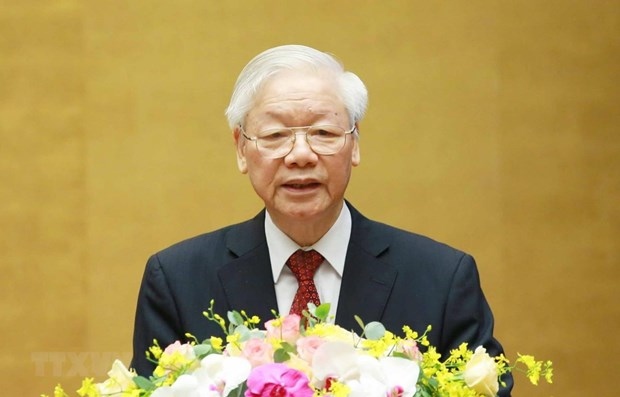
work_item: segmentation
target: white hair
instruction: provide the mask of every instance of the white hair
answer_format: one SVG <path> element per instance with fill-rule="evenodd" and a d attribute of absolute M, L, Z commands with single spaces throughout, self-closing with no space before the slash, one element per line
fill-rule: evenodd
<path fill-rule="evenodd" d="M 246 116 L 253 106 L 255 96 L 265 83 L 269 79 L 282 70 L 301 69 L 308 68 L 318 71 L 326 71 L 332 73 L 338 82 L 340 95 L 348 114 L 351 125 L 361 120 L 365 114 L 368 102 L 368 95 L 366 87 L 359 77 L 351 72 L 345 71 L 339 60 L 332 55 L 307 46 L 297 45 L 285 45 L 269 49 L 254 57 L 243 69 L 237 79 L 229 105 L 225 112 L 230 128 L 234 129 L 237 125 L 243 125 Z"/>

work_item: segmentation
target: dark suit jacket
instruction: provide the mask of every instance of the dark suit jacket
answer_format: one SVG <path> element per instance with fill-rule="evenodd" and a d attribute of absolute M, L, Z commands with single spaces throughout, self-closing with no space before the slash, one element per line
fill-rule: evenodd
<path fill-rule="evenodd" d="M 391 331 L 399 332 L 405 324 L 422 333 L 429 324 L 433 326 L 429 339 L 442 355 L 466 341 L 472 349 L 482 344 L 492 356 L 502 353 L 502 347 L 493 336 L 493 316 L 481 289 L 475 260 L 467 254 L 422 236 L 369 220 L 347 203 L 351 211 L 352 229 L 343 275 L 336 319 L 336 323 L 349 330 L 361 331 L 353 316 L 358 314 L 365 322 L 380 321 Z M 258 315 L 263 322 L 272 318 L 271 309 L 278 311 L 264 226 L 264 210 L 251 220 L 183 241 L 152 256 L 148 261 L 139 294 L 135 322 L 133 367 L 142 375 L 150 375 L 155 367 L 145 359 L 145 352 L 156 338 L 162 347 L 178 340 L 185 340 L 186 331 L 202 340 L 212 335 L 222 335 L 219 327 L 201 315 L 215 299 L 216 312 L 224 316 L 230 310 L 244 310 L 250 315 Z M 508 396 L 513 380 L 506 376 L 509 387 L 501 395 Z"/>

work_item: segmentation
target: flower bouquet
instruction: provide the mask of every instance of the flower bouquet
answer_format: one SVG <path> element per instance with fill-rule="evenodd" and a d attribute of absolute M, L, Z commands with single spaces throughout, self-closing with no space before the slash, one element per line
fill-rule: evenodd
<path fill-rule="evenodd" d="M 150 378 L 143 377 L 128 369 L 118 360 L 114 362 L 106 380 L 96 384 L 92 378 L 85 378 L 77 394 L 83 397 L 320 397 L 418 397 L 445 396 L 496 396 L 499 389 L 501 375 L 511 371 L 524 371 L 532 384 L 537 384 L 541 376 L 548 382 L 552 383 L 552 363 L 540 361 L 529 355 L 519 355 L 512 366 L 504 356 L 492 357 L 480 346 L 471 351 L 465 343 L 451 352 L 444 361 L 434 347 L 429 345 L 427 334 L 432 331 L 430 326 L 420 335 L 407 326 L 403 327 L 404 337 L 399 337 L 377 322 L 364 324 L 360 318 L 356 318 L 363 332 L 359 335 L 328 322 L 329 304 L 317 306 L 310 304 L 302 317 L 297 315 L 277 316 L 264 324 L 264 329 L 258 329 L 261 319 L 238 311 L 229 312 L 226 320 L 214 311 L 212 301 L 209 310 L 203 313 L 210 320 L 218 323 L 226 336 L 225 340 L 215 336 L 201 342 L 188 333 L 189 343 L 176 342 L 162 349 L 156 340 L 146 354 L 157 366 Z M 54 391 L 54 397 L 69 397 L 59 384 Z"/>

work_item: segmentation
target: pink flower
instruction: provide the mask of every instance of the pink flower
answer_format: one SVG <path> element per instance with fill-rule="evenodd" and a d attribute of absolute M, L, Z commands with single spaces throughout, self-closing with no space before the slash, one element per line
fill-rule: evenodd
<path fill-rule="evenodd" d="M 327 341 L 321 337 L 315 336 L 306 336 L 308 337 L 303 337 L 297 340 L 296 347 L 297 345 L 297 352 L 300 358 L 308 363 L 312 363 L 312 359 L 316 350 L 323 344 Z"/>
<path fill-rule="evenodd" d="M 256 367 L 265 364 L 273 362 L 273 347 L 263 339 L 257 338 L 252 338 L 245 342 L 242 349 L 241 355 L 247 359 L 251 363 L 252 367 Z"/>
<path fill-rule="evenodd" d="M 272 363 L 260 366 L 254 369 L 250 374 L 247 380 L 247 389 L 245 392 L 245 397 L 312 397 L 314 392 L 310 386 L 308 377 L 304 373 L 288 367 L 284 364 L 278 363 Z"/>
<path fill-rule="evenodd" d="M 175 341 L 174 343 L 167 346 L 163 352 L 165 354 L 171 355 L 177 353 L 186 358 L 191 359 L 195 358 L 194 350 L 192 345 L 188 343 L 181 344 L 179 341 Z"/>
<path fill-rule="evenodd" d="M 403 341 L 397 346 L 396 351 L 403 354 L 407 357 L 415 361 L 420 362 L 422 361 L 422 354 L 419 349 L 415 340 L 410 340 L 408 339 Z"/>
<path fill-rule="evenodd" d="M 281 339 L 291 344 L 294 344 L 300 336 L 300 316 L 295 314 L 291 314 L 279 318 L 271 320 L 265 323 L 265 328 L 267 332 L 267 338 Z"/>

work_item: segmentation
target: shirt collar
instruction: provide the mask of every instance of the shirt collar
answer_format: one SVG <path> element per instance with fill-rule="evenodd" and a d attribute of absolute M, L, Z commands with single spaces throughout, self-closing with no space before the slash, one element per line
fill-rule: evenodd
<path fill-rule="evenodd" d="M 274 224 L 267 210 L 265 220 L 265 232 L 271 263 L 274 283 L 278 281 L 282 270 L 287 260 L 293 253 L 299 249 L 309 250 L 313 249 L 320 253 L 325 259 L 335 270 L 342 277 L 345 259 L 351 232 L 351 227 L 352 223 L 350 211 L 344 202 L 340 214 L 336 221 L 324 236 L 315 244 L 309 247 L 301 247 L 291 239 Z"/>

